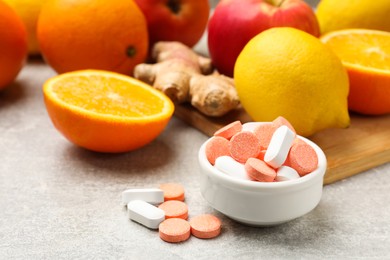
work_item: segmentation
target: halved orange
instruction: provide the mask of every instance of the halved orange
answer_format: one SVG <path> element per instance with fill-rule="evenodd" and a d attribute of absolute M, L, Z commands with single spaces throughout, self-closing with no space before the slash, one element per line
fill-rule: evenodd
<path fill-rule="evenodd" d="M 69 140 L 77 145 L 93 151 L 114 153 L 130 151 L 141 147 L 151 142 L 163 131 L 172 115 L 174 110 L 174 106 L 170 99 L 161 92 L 146 84 L 134 78 L 120 74 L 101 70 L 83 70 L 61 74 L 48 80 L 44 84 L 43 89 L 45 104 L 49 115 L 55 127 Z"/>
<path fill-rule="evenodd" d="M 350 110 L 363 114 L 370 115 L 378 115 L 390 113 L 390 33 L 383 31 L 363 29 L 346 29 L 329 33 L 321 36 L 321 41 L 330 47 L 339 57 L 348 71 L 350 83 L 350 91 L 348 99 L 348 106 Z"/>

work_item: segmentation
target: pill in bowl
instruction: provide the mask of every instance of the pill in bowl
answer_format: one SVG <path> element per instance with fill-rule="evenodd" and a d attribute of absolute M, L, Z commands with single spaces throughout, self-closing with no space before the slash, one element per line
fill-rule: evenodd
<path fill-rule="evenodd" d="M 320 147 L 311 141 L 296 134 L 293 128 L 285 118 L 278 118 L 271 122 L 253 122 L 242 124 L 236 121 L 220 129 L 202 145 L 199 151 L 199 160 L 201 172 L 201 192 L 206 201 L 214 208 L 229 217 L 244 224 L 256 226 L 269 226 L 284 223 L 304 215 L 314 209 L 318 204 L 322 196 L 323 180 L 327 165 L 326 157 Z"/>

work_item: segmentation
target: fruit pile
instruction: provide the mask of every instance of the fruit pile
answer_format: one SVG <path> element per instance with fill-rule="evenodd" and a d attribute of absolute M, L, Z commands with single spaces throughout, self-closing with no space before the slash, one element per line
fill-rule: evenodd
<path fill-rule="evenodd" d="M 389 0 L 367 1 L 346 0 L 341 2 L 334 0 L 321 0 L 315 11 L 302 0 L 221 0 L 210 17 L 209 0 L 115 0 L 111 1 L 95 0 L 74 1 L 66 0 L 0 0 L 0 89 L 6 88 L 15 79 L 29 55 L 40 55 L 60 75 L 54 82 L 66 82 L 70 89 L 50 86 L 54 81 L 48 81 L 45 88 L 46 105 L 54 124 L 69 140 L 85 148 L 98 151 L 115 152 L 130 150 L 141 147 L 155 138 L 163 127 L 156 133 L 146 132 L 147 138 L 138 144 L 118 146 L 118 142 L 96 141 L 117 122 L 132 122 L 145 120 L 151 124 L 164 126 L 174 110 L 161 109 L 168 103 L 164 95 L 160 96 L 149 90 L 144 94 L 136 94 L 132 100 L 125 93 L 130 90 L 129 85 L 140 86 L 133 78 L 136 66 L 145 65 L 146 70 L 141 73 L 142 80 L 162 91 L 174 101 L 174 97 L 180 97 L 183 102 L 189 102 L 205 115 L 218 117 L 229 113 L 241 105 L 254 121 L 271 121 L 281 115 L 290 121 L 299 135 L 309 136 L 326 128 L 337 127 L 345 128 L 350 124 L 349 111 L 370 115 L 390 114 L 390 23 L 388 17 L 390 6 Z M 190 50 L 206 32 L 210 59 L 175 47 L 178 41 Z M 74 132 L 81 132 L 67 120 L 81 115 L 80 110 L 89 118 L 83 126 L 84 132 L 75 137 Z M 157 56 L 155 47 L 162 42 L 168 42 L 168 50 Z M 108 81 L 107 88 L 98 86 L 95 91 L 88 92 L 86 86 L 92 84 L 101 84 Z M 123 112 L 130 107 L 140 111 L 136 116 Z M 124 88 L 113 88 L 119 78 Z M 82 69 L 78 74 L 64 74 Z M 67 114 L 69 118 L 65 119 L 57 114 Z M 137 136 L 138 127 L 130 134 Z M 124 75 L 108 75 L 109 71 Z M 79 91 L 84 98 L 77 99 Z M 163 114 L 165 122 L 161 123 Z M 123 100 L 125 105 L 120 107 Z"/>
<path fill-rule="evenodd" d="M 386 0 L 372 2 L 367 0 L 355 1 L 320 0 L 315 12 L 302 0 L 260 0 L 248 1 L 232 0 L 219 2 L 208 26 L 208 44 L 211 58 L 216 67 L 224 73 L 234 76 L 239 97 L 245 110 L 255 121 L 269 121 L 278 116 L 284 116 L 290 121 L 301 135 L 308 136 L 328 127 L 345 127 L 349 125 L 348 110 L 368 115 L 378 115 L 390 113 L 390 73 L 389 69 L 390 59 L 390 21 L 388 17 L 390 10 L 390 2 Z M 325 43 L 335 55 L 329 53 L 324 47 L 320 47 L 320 42 Z M 301 33 L 290 29 L 282 29 L 278 27 L 287 27 L 299 29 Z M 336 54 L 342 65 L 333 58 Z"/>
<path fill-rule="evenodd" d="M 76 1 L 62 0 L 0 0 L 0 70 L 0 88 L 5 88 L 14 80 L 21 69 L 28 56 L 40 54 L 46 63 L 52 67 L 59 75 L 47 80 L 43 88 L 46 108 L 55 127 L 70 141 L 79 146 L 93 151 L 114 153 L 130 151 L 144 146 L 153 140 L 163 131 L 174 111 L 174 107 L 169 98 L 149 85 L 131 77 L 135 66 L 147 61 L 150 49 L 156 41 L 178 41 L 192 47 L 202 36 L 208 21 L 210 8 L 208 0 L 186 1 L 141 1 L 115 0 L 111 1 L 95 0 Z"/>

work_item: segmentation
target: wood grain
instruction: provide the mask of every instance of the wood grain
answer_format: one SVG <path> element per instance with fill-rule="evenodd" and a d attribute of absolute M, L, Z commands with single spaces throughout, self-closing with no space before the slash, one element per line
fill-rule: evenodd
<path fill-rule="evenodd" d="M 328 164 L 328 168 L 324 178 L 324 183 L 329 184 L 341 180 L 382 164 L 390 162 L 390 115 L 373 117 L 351 114 L 351 124 L 349 128 L 345 129 L 327 129 L 314 135 L 309 138 L 322 148 L 327 158 Z M 251 121 L 251 118 L 241 109 L 236 110 L 223 117 L 217 118 L 206 117 L 188 105 L 176 105 L 175 116 L 192 126 L 196 128 L 208 136 L 212 136 L 215 131 L 225 125 L 236 120 L 240 120 L 243 123 Z"/>

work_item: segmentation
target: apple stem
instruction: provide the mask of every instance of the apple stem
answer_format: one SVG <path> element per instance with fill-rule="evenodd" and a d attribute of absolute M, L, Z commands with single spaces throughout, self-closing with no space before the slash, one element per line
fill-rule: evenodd
<path fill-rule="evenodd" d="M 136 54 L 136 50 L 134 46 L 131 45 L 127 47 L 126 51 L 126 55 L 129 57 L 134 57 Z"/>
<path fill-rule="evenodd" d="M 175 14 L 178 14 L 180 11 L 180 1 L 176 0 L 168 0 L 168 2 L 166 4 L 171 11 Z"/>

